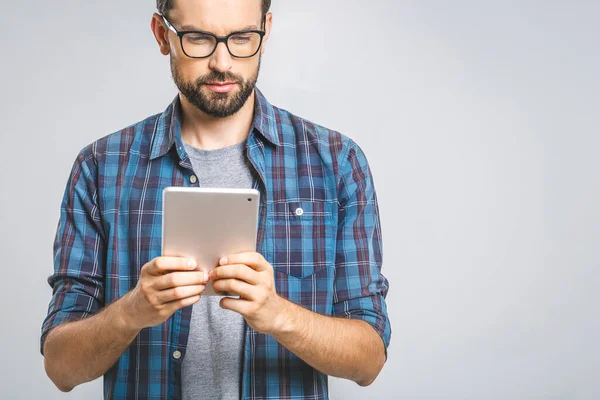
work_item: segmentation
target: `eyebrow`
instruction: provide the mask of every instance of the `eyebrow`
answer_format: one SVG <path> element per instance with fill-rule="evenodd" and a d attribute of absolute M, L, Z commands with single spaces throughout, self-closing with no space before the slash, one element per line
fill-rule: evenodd
<path fill-rule="evenodd" d="M 179 31 L 196 31 L 209 32 L 192 25 L 184 25 L 180 27 Z M 236 29 L 229 32 L 229 33 L 234 32 L 250 30 L 258 30 L 259 28 L 255 25 L 248 25 L 240 29 Z"/>

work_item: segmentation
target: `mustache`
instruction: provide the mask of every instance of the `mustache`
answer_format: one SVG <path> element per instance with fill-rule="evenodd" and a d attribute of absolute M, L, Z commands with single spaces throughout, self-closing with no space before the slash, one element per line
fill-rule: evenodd
<path fill-rule="evenodd" d="M 212 71 L 209 73 L 201 76 L 197 79 L 196 83 L 199 85 L 218 82 L 228 82 L 243 83 L 244 79 L 240 76 L 236 74 L 229 72 Z"/>

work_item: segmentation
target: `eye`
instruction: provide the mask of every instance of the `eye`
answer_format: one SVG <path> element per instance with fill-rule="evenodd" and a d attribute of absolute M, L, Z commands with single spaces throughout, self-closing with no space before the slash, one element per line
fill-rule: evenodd
<path fill-rule="evenodd" d="M 208 35 L 197 33 L 193 33 L 191 34 L 187 34 L 186 36 L 186 40 L 190 41 L 191 43 L 198 44 L 204 44 L 211 41 L 212 38 Z"/>
<path fill-rule="evenodd" d="M 239 34 L 231 37 L 231 40 L 236 44 L 245 44 L 250 42 L 252 37 L 252 35 L 250 34 Z"/>

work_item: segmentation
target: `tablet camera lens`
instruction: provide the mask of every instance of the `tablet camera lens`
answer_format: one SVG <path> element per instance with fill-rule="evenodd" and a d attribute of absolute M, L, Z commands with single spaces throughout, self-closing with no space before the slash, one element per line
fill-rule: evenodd
<path fill-rule="evenodd" d="M 250 198 L 247 199 L 249 203 L 250 202 L 253 200 Z"/>

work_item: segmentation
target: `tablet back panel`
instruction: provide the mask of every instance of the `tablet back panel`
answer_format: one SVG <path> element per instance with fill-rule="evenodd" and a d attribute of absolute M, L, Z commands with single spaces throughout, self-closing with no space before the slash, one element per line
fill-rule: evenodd
<path fill-rule="evenodd" d="M 162 235 L 162 255 L 192 258 L 197 261 L 199 270 L 208 272 L 217 266 L 221 257 L 240 252 L 256 251 L 256 241 L 260 193 L 254 189 L 214 189 L 190 187 L 168 187 L 163 190 Z M 224 295 L 237 296 L 232 293 L 215 293 L 211 280 L 202 295 Z"/>

